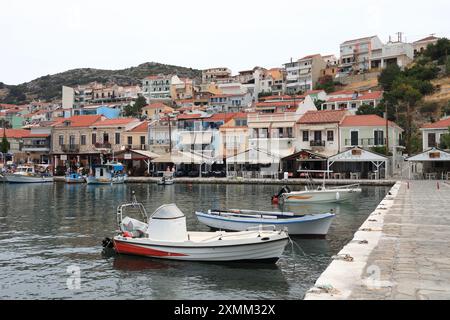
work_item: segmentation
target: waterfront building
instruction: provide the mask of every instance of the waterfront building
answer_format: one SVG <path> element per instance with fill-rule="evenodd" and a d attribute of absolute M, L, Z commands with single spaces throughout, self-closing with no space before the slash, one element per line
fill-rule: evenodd
<path fill-rule="evenodd" d="M 296 129 L 298 138 L 296 139 L 295 144 L 296 150 L 310 150 L 315 153 L 322 155 L 329 156 L 337 154 L 340 149 L 339 126 L 345 116 L 350 113 L 346 110 L 328 110 L 326 111 L 307 111 L 299 120 L 298 118 Z"/>
<path fill-rule="evenodd" d="M 388 151 L 393 153 L 398 152 L 399 148 L 403 149 L 402 135 L 404 130 L 395 123 L 387 120 L 377 115 L 346 115 L 340 125 L 340 152 L 356 146 L 366 149 L 379 148 L 388 148 Z M 386 127 L 388 128 L 388 132 L 386 132 Z"/>
<path fill-rule="evenodd" d="M 9 144 L 9 149 L 7 153 L 11 154 L 15 163 L 25 163 L 30 162 L 45 163 L 49 163 L 48 154 L 50 150 L 50 142 L 51 136 L 49 130 L 36 128 L 32 130 L 18 129 L 4 129 L 0 130 L 1 137 L 5 135 Z"/>
<path fill-rule="evenodd" d="M 362 94 L 357 92 L 349 91 L 345 91 L 343 92 L 339 92 L 328 95 L 327 101 L 321 104 L 320 110 L 348 110 L 354 115 L 359 108 L 359 107 L 363 105 L 367 105 L 375 107 L 379 104 L 383 97 L 383 91 L 377 91 L 369 92 Z"/>
<path fill-rule="evenodd" d="M 219 158 L 225 159 L 229 157 L 234 156 L 247 150 L 249 146 L 249 138 L 247 121 L 248 113 L 235 113 L 231 119 L 227 121 L 219 127 L 220 138 L 220 142 Z"/>
<path fill-rule="evenodd" d="M 79 162 L 84 167 L 88 167 L 94 163 L 101 163 L 113 155 L 113 153 L 121 150 L 124 143 L 123 139 L 123 133 L 140 124 L 139 120 L 131 118 L 113 119 L 107 119 L 99 115 L 87 115 L 85 116 L 73 116 L 69 118 L 58 121 L 53 124 L 51 153 L 54 161 L 55 169 L 65 172 L 65 166 L 72 166 Z"/>
<path fill-rule="evenodd" d="M 149 150 L 148 136 L 149 128 L 150 121 L 144 121 L 139 123 L 135 126 L 128 130 L 123 133 L 123 145 L 126 149 L 139 150 Z"/>
<path fill-rule="evenodd" d="M 450 122 L 450 117 L 447 117 L 433 123 L 428 123 L 422 126 L 420 130 L 422 133 L 422 140 L 423 152 L 432 148 L 437 148 L 441 147 L 441 137 L 445 134 L 449 134 Z"/>

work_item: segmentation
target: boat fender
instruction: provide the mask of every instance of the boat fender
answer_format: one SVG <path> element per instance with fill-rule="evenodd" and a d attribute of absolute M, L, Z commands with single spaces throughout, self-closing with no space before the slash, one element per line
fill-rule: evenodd
<path fill-rule="evenodd" d="M 122 235 L 123 237 L 128 238 L 132 238 L 133 237 L 132 234 L 126 231 L 124 231 Z"/>

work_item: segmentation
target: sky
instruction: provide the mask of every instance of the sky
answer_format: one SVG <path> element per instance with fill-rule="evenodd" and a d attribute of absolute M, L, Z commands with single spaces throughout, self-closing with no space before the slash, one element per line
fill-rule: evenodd
<path fill-rule="evenodd" d="M 0 81 L 9 84 L 19 84 L 46 75 L 84 67 L 107 69 L 122 69 L 151 61 L 200 69 L 223 66 L 231 69 L 233 74 L 259 66 L 268 68 L 281 66 L 292 58 L 297 59 L 310 54 L 339 54 L 339 44 L 347 40 L 377 34 L 384 43 L 398 32 L 403 32 L 405 41 L 414 41 L 433 33 L 439 36 L 450 37 L 449 0 L 377 0 L 315 1 L 289 0 L 158 0 L 82 0 L 72 1 L 50 0 L 0 0 Z"/>

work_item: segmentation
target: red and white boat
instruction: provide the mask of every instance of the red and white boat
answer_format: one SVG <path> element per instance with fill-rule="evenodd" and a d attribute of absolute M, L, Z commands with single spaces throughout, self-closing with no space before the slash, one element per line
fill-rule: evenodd
<path fill-rule="evenodd" d="M 118 235 L 114 237 L 112 241 L 116 253 L 142 256 L 152 258 L 159 258 L 175 260 L 219 262 L 244 261 L 267 262 L 276 262 L 282 254 L 289 240 L 287 232 L 283 230 L 278 230 L 259 227 L 250 230 L 238 232 L 187 232 L 186 218 L 182 211 L 174 204 L 162 205 L 152 215 L 148 216 L 144 207 L 141 203 L 134 201 L 133 203 L 120 205 L 117 210 L 117 218 L 120 230 Z M 123 218 L 123 211 L 130 209 L 138 210 L 142 214 L 144 222 L 128 217 Z"/>

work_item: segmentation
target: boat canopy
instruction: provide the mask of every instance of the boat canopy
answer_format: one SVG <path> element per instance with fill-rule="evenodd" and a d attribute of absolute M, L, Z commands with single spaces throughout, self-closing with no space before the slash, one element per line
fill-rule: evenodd
<path fill-rule="evenodd" d="M 176 219 L 185 217 L 184 213 L 174 204 L 166 204 L 168 205 L 163 205 L 156 209 L 154 213 L 151 217 L 151 218 L 156 219 Z"/>
<path fill-rule="evenodd" d="M 186 222 L 186 218 L 182 211 L 174 204 L 169 204 L 159 207 L 151 216 L 148 225 L 148 230 L 147 232 L 150 238 L 154 240 L 167 241 L 185 242 L 188 238 Z"/>

